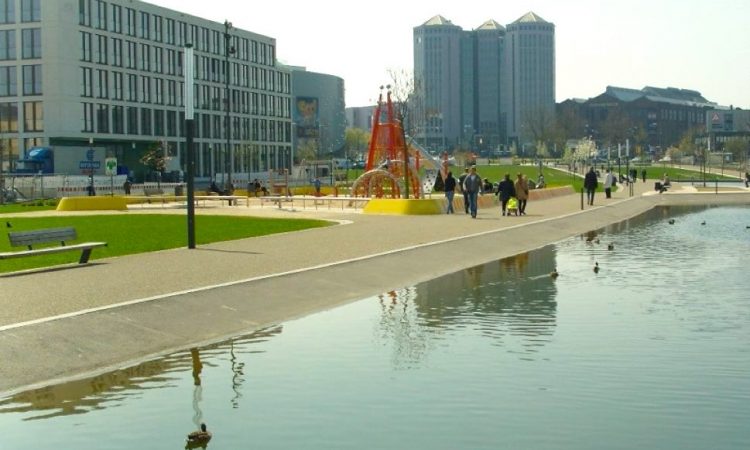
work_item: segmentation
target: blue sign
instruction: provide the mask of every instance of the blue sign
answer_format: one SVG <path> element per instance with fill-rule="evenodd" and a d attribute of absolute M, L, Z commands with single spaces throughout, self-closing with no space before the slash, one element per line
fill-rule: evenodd
<path fill-rule="evenodd" d="M 79 161 L 79 169 L 85 169 L 89 170 L 94 169 L 99 169 L 101 164 L 100 161 Z"/>

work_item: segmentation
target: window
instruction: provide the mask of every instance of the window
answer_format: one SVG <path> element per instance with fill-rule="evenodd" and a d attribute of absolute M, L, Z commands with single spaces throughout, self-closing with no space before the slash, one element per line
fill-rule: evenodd
<path fill-rule="evenodd" d="M 91 17 L 92 3 L 91 5 L 92 0 L 79 0 L 79 24 L 84 26 L 91 27 Z"/>
<path fill-rule="evenodd" d="M 40 0 L 21 0 L 21 18 L 22 22 L 37 22 L 41 21 L 41 13 Z"/>
<path fill-rule="evenodd" d="M 145 12 L 141 12 L 140 15 L 139 33 L 138 34 L 139 37 L 145 39 L 150 39 L 150 17 L 149 13 Z"/>
<path fill-rule="evenodd" d="M 164 115 L 164 110 L 154 110 L 154 136 L 165 136 Z"/>
<path fill-rule="evenodd" d="M 126 8 L 126 20 L 127 34 L 130 36 L 135 36 L 136 24 L 136 11 L 131 8 Z"/>
<path fill-rule="evenodd" d="M 119 67 L 123 67 L 123 48 L 122 44 L 123 44 L 122 40 L 118 38 L 112 38 L 113 58 L 113 65 Z"/>
<path fill-rule="evenodd" d="M 123 84 L 123 74 L 120 72 L 113 72 L 113 100 L 123 100 L 123 93 L 124 89 Z"/>
<path fill-rule="evenodd" d="M 107 70 L 97 70 L 98 86 L 97 98 L 105 99 L 109 98 L 109 74 Z"/>
<path fill-rule="evenodd" d="M 164 78 L 154 78 L 154 103 L 159 104 L 164 104 Z"/>
<path fill-rule="evenodd" d="M 83 103 L 83 119 L 82 132 L 94 132 L 94 105 L 91 103 Z"/>
<path fill-rule="evenodd" d="M 0 0 L 0 23 L 3 24 L 15 23 L 15 6 L 16 0 Z"/>
<path fill-rule="evenodd" d="M 177 116 L 175 111 L 166 111 L 166 135 L 172 137 L 177 136 Z"/>
<path fill-rule="evenodd" d="M 128 74 L 128 101 L 134 102 L 138 102 L 138 76 L 134 74 Z"/>
<path fill-rule="evenodd" d="M 150 45 L 146 44 L 141 44 L 140 53 L 140 69 L 146 71 L 150 71 L 151 67 L 150 68 L 151 54 L 151 49 Z"/>
<path fill-rule="evenodd" d="M 32 29 L 22 29 L 22 56 L 24 59 L 41 58 L 41 29 L 37 28 Z"/>
<path fill-rule="evenodd" d="M 163 42 L 163 24 L 161 16 L 153 15 L 153 25 L 154 35 L 153 37 L 156 42 Z"/>
<path fill-rule="evenodd" d="M 124 119 L 125 121 L 124 112 L 124 106 L 112 106 L 112 133 L 117 134 L 124 134 Z"/>
<path fill-rule="evenodd" d="M 166 43 L 172 45 L 176 44 L 175 43 L 175 21 L 172 19 L 166 19 Z"/>
<path fill-rule="evenodd" d="M 0 60 L 16 60 L 16 54 L 15 30 L 4 30 L 0 32 Z"/>
<path fill-rule="evenodd" d="M 16 66 L 5 66 L 0 68 L 0 97 L 17 96 L 17 85 Z"/>
<path fill-rule="evenodd" d="M 151 103 L 151 78 L 146 76 L 141 76 L 141 94 L 140 96 L 141 102 L 147 103 Z"/>
<path fill-rule="evenodd" d="M 151 118 L 152 114 L 150 109 L 146 108 L 141 108 L 141 135 L 151 135 L 152 133 Z"/>
<path fill-rule="evenodd" d="M 23 95 L 42 95 L 42 65 L 26 65 L 22 67 L 23 73 Z"/>
<path fill-rule="evenodd" d="M 122 33 L 122 7 L 119 5 L 112 5 L 112 31 L 116 33 Z"/>
<path fill-rule="evenodd" d="M 96 28 L 103 30 L 107 30 L 108 21 L 107 14 L 107 3 L 102 0 L 96 0 Z"/>
<path fill-rule="evenodd" d="M 154 56 L 153 60 L 154 64 L 153 67 L 153 71 L 157 73 L 164 73 L 163 60 L 163 48 L 154 46 L 153 49 L 153 56 Z"/>
<path fill-rule="evenodd" d="M 91 33 L 86 32 L 82 32 L 81 35 L 82 39 L 81 46 L 82 55 L 81 57 L 82 61 L 92 62 L 92 37 Z"/>
<path fill-rule="evenodd" d="M 167 104 L 172 106 L 176 105 L 177 93 L 176 88 L 177 82 L 173 80 L 167 80 Z"/>
<path fill-rule="evenodd" d="M 105 104 L 97 104 L 97 124 L 96 128 L 98 133 L 109 133 L 109 106 Z"/>
<path fill-rule="evenodd" d="M 177 70 L 177 54 L 175 50 L 167 49 L 167 60 L 166 73 L 169 75 L 175 75 Z"/>
<path fill-rule="evenodd" d="M 108 64 L 108 40 L 107 36 L 101 35 L 97 35 L 97 43 L 96 58 L 96 62 L 100 64 Z"/>
<path fill-rule="evenodd" d="M 131 41 L 127 41 L 126 65 L 127 68 L 132 69 L 137 69 L 137 44 Z"/>
<path fill-rule="evenodd" d="M 10 103 L 0 103 L 0 133 L 13 132 L 18 132 L 18 107 L 16 102 L 12 102 Z"/>
<path fill-rule="evenodd" d="M 127 107 L 127 126 L 128 124 L 127 134 L 132 135 L 139 135 L 138 122 L 138 107 Z"/>
<path fill-rule="evenodd" d="M 23 102 L 24 114 L 24 131 L 28 132 L 37 131 L 43 131 L 43 113 L 42 102 Z"/>
<path fill-rule="evenodd" d="M 93 74 L 91 68 L 84 67 L 82 70 L 82 88 L 81 95 L 84 97 L 93 97 Z"/>

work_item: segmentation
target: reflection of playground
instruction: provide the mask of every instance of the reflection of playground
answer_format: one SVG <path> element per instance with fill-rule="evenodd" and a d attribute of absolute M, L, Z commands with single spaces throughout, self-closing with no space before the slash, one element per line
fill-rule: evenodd
<path fill-rule="evenodd" d="M 415 362 L 425 355 L 436 335 L 447 335 L 473 329 L 511 349 L 516 341 L 521 347 L 520 353 L 533 353 L 549 341 L 544 337 L 553 335 L 556 324 L 556 291 L 554 280 L 548 275 L 555 267 L 555 246 L 548 246 L 541 249 L 468 269 L 380 297 L 382 311 L 381 328 L 384 338 L 393 339 L 395 346 L 395 359 L 399 365 L 407 365 L 411 361 Z"/>
<path fill-rule="evenodd" d="M 243 353 L 253 353 L 246 344 L 261 342 L 281 333 L 283 329 L 280 326 L 258 331 L 246 336 L 201 348 L 177 353 L 130 367 L 106 373 L 90 378 L 77 380 L 22 392 L 0 401 L 0 413 L 36 413 L 25 420 L 36 420 L 89 412 L 119 405 L 132 397 L 138 397 L 143 391 L 168 387 L 180 379 L 180 373 L 190 371 L 193 375 L 193 425 L 199 426 L 202 419 L 200 404 L 202 397 L 202 385 L 200 376 L 204 365 L 216 366 L 218 361 L 228 357 L 232 373 L 229 380 L 235 393 L 231 401 L 233 407 L 237 408 L 239 404 L 241 384 L 244 380 L 243 375 L 244 362 L 240 361 L 235 347 L 243 349 Z"/>

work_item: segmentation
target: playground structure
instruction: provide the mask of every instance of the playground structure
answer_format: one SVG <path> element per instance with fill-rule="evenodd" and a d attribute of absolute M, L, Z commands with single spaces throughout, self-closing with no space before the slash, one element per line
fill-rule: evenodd
<path fill-rule="evenodd" d="M 408 140 L 404 130 L 401 117 L 396 117 L 390 91 L 387 91 L 385 103 L 381 91 L 373 118 L 372 132 L 364 174 L 357 178 L 353 184 L 351 192 L 353 197 L 398 198 L 407 198 L 420 199 L 432 192 L 439 172 L 447 172 L 447 156 L 443 155 L 443 162 L 432 156 L 412 140 Z M 420 178 L 420 169 L 424 169 L 424 175 Z"/>

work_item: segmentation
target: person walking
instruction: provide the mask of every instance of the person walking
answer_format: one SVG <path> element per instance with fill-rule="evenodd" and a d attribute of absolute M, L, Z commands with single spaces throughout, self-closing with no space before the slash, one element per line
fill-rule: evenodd
<path fill-rule="evenodd" d="M 584 187 L 586 191 L 587 195 L 588 204 L 593 206 L 594 197 L 596 189 L 598 186 L 598 179 L 595 171 L 593 167 L 591 167 L 585 176 L 584 181 Z"/>
<path fill-rule="evenodd" d="M 527 203 L 528 198 L 528 194 L 529 188 L 527 179 L 523 175 L 522 173 L 518 173 L 516 181 L 514 185 L 515 192 L 515 196 L 518 201 L 518 215 L 526 215 L 525 211 Z"/>
<path fill-rule="evenodd" d="M 465 197 L 468 196 L 469 208 L 469 212 L 472 218 L 476 218 L 477 214 L 477 206 L 478 196 L 481 192 L 482 188 L 482 180 L 476 171 L 476 167 L 472 166 L 469 173 L 463 183 L 463 189 Z"/>
<path fill-rule="evenodd" d="M 497 194 L 501 203 L 501 207 L 502 215 L 505 216 L 506 212 L 507 205 L 510 198 L 516 195 L 514 183 L 512 181 L 509 174 L 505 174 L 503 179 L 498 185 L 498 190 Z"/>
<path fill-rule="evenodd" d="M 447 202 L 447 214 L 454 214 L 453 201 L 455 192 L 456 184 L 456 179 L 453 177 L 452 172 L 449 171 L 444 181 L 445 195 Z"/>
<path fill-rule="evenodd" d="M 469 174 L 469 168 L 465 168 L 463 174 L 459 177 L 458 181 L 458 185 L 463 195 L 463 200 L 465 212 L 467 214 L 469 214 L 469 200 L 468 195 L 464 188 L 464 182 Z"/>
<path fill-rule="evenodd" d="M 607 169 L 603 185 L 607 199 L 611 199 L 611 193 L 612 187 L 614 183 L 614 177 L 611 171 L 611 169 Z"/>

